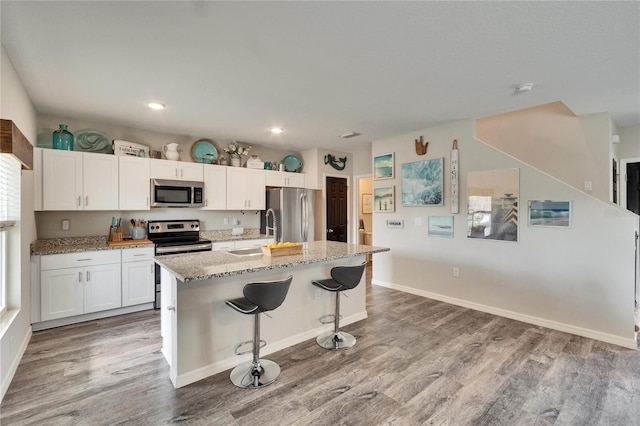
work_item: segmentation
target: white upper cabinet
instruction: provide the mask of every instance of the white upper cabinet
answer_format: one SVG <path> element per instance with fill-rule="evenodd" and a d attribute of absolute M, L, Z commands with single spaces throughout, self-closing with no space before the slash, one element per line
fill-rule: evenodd
<path fill-rule="evenodd" d="M 305 182 L 305 178 L 304 174 L 300 173 L 285 172 L 273 171 L 265 171 L 266 179 L 266 186 L 281 187 L 291 187 L 304 188 Z"/>
<path fill-rule="evenodd" d="M 203 167 L 205 188 L 204 203 L 203 210 L 226 210 L 227 206 L 227 167 L 223 166 L 211 165 L 204 164 Z"/>
<path fill-rule="evenodd" d="M 265 178 L 265 171 L 261 169 L 249 169 L 237 167 L 227 167 L 227 210 L 263 210 L 266 206 L 266 196 L 265 191 L 266 187 Z"/>
<path fill-rule="evenodd" d="M 43 210 L 114 210 L 118 208 L 118 161 L 116 156 L 110 155 L 46 149 L 42 153 L 42 186 Z"/>
<path fill-rule="evenodd" d="M 182 180 L 187 181 L 203 181 L 203 164 L 168 160 L 155 159 L 151 159 L 151 178 L 162 179 Z"/>
<path fill-rule="evenodd" d="M 119 210 L 150 210 L 150 163 L 149 159 L 130 156 L 119 156 Z"/>

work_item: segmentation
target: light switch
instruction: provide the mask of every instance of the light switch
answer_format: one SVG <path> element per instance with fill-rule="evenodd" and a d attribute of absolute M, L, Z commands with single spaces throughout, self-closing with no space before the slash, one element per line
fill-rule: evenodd
<path fill-rule="evenodd" d="M 63 219 L 62 222 L 62 230 L 67 231 L 70 229 L 70 221 L 67 219 Z"/>

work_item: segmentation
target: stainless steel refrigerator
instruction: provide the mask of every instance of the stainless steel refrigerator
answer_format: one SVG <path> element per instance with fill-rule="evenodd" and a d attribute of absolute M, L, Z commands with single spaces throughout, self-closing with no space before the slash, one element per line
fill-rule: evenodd
<path fill-rule="evenodd" d="M 272 209 L 275 216 L 276 241 L 281 242 L 301 242 L 314 241 L 314 200 L 316 191 L 308 189 L 298 188 L 267 188 L 266 195 L 266 210 L 261 213 L 261 233 L 267 234 L 271 235 L 271 227 L 273 227 L 273 220 L 272 215 L 267 213 Z"/>

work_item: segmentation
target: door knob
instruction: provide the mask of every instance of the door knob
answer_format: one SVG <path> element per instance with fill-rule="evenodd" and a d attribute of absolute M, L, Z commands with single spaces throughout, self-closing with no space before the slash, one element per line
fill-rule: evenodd
<path fill-rule="evenodd" d="M 334 232 L 333 229 L 328 229 L 327 233 L 328 232 L 329 233 L 333 233 Z"/>

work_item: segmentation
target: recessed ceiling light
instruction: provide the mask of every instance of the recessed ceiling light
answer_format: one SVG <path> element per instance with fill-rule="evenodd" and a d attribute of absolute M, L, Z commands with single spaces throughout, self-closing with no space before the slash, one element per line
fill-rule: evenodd
<path fill-rule="evenodd" d="M 533 89 L 534 85 L 533 83 L 525 83 L 517 86 L 516 87 L 516 92 L 518 93 L 522 93 L 530 91 Z"/>
<path fill-rule="evenodd" d="M 150 102 L 147 104 L 149 108 L 156 110 L 161 110 L 167 107 L 165 106 L 167 105 L 157 102 Z"/>
<path fill-rule="evenodd" d="M 274 127 L 270 129 L 271 132 L 275 134 L 279 134 L 283 133 L 284 129 L 278 127 Z"/>

